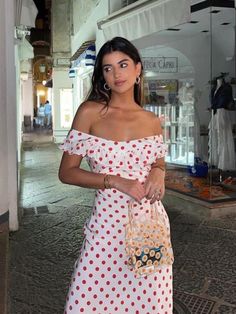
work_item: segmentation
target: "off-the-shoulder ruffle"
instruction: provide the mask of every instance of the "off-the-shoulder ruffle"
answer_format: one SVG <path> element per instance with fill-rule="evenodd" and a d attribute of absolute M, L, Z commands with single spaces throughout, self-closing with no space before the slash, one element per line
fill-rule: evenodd
<path fill-rule="evenodd" d="M 82 155 L 84 158 L 87 154 L 87 152 L 90 146 L 90 145 L 88 142 L 89 138 L 90 140 L 90 135 L 82 132 L 77 131 L 73 129 L 68 133 L 68 134 L 63 143 L 58 147 L 65 152 L 67 152 L 71 155 L 75 154 L 80 155 Z"/>
<path fill-rule="evenodd" d="M 102 138 L 79 131 L 72 129 L 60 147 L 64 151 L 70 154 L 75 154 L 89 157 L 95 160 L 100 164 L 104 166 L 114 167 L 118 166 L 127 167 L 130 169 L 136 165 L 138 169 L 142 165 L 150 164 L 156 161 L 156 159 L 164 157 L 167 153 L 167 145 L 163 143 L 163 139 L 162 135 L 156 135 L 128 141 L 115 141 Z"/>

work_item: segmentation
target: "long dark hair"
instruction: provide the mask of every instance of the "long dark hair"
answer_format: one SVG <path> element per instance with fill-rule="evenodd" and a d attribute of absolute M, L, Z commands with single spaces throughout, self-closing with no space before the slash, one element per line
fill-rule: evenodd
<path fill-rule="evenodd" d="M 140 106 L 142 106 L 142 78 L 143 74 L 142 72 L 143 68 L 140 56 L 138 51 L 136 47 L 130 42 L 126 39 L 121 37 L 114 37 L 113 39 L 106 42 L 101 48 L 97 54 L 92 77 L 92 85 L 91 90 L 88 95 L 87 100 L 95 100 L 104 103 L 107 107 L 111 97 L 111 92 L 104 89 L 105 80 L 103 76 L 103 70 L 102 65 L 103 57 L 107 54 L 115 51 L 119 51 L 129 56 L 133 60 L 135 64 L 141 63 L 140 84 L 135 84 L 134 89 L 134 99 L 136 103 Z"/>

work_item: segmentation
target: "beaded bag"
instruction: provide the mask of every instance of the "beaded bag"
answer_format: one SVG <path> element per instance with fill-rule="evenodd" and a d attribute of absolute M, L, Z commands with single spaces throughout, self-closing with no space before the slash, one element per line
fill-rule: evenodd
<path fill-rule="evenodd" d="M 146 213 L 146 214 L 136 218 L 133 212 L 134 208 L 133 209 L 134 202 L 130 201 L 128 210 L 129 216 L 129 222 L 126 226 L 125 242 L 126 244 L 126 252 L 128 256 L 128 262 L 129 268 L 133 270 L 137 278 L 152 274 L 158 271 L 162 266 L 171 265 L 174 260 L 170 237 L 170 232 L 164 222 L 159 216 L 157 212 L 157 202 L 153 204 L 150 204 L 150 208 Z"/>

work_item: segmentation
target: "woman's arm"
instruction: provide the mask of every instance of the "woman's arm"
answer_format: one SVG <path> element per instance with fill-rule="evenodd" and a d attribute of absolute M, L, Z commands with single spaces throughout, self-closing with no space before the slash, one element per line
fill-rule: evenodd
<path fill-rule="evenodd" d="M 151 169 L 147 178 L 144 185 L 146 192 L 146 198 L 151 200 L 150 202 L 151 204 L 155 202 L 157 200 L 159 200 L 163 198 L 165 193 L 165 160 L 163 156 L 162 158 L 158 158 L 151 166 Z M 154 124 L 155 134 L 159 135 L 162 134 L 162 130 L 161 126 L 160 119 L 155 117 L 155 118 Z"/>
<path fill-rule="evenodd" d="M 82 160 L 82 156 L 78 155 L 69 155 L 68 153 L 64 153 L 61 162 L 59 172 L 59 179 L 64 183 L 88 188 L 101 189 L 106 189 L 106 184 L 104 181 L 106 174 L 95 173 L 85 170 L 81 169 L 80 166 Z M 132 197 L 137 201 L 140 202 L 145 195 L 145 190 L 142 184 L 138 180 L 134 180 L 123 178 L 119 176 L 113 175 L 109 175 L 109 188 L 114 188 Z"/>
<path fill-rule="evenodd" d="M 97 189 L 101 189 L 105 188 L 104 185 L 104 174 L 96 174 L 86 170 L 81 169 L 80 166 L 81 162 L 83 158 L 81 155 L 70 155 L 66 152 L 64 152 L 62 158 L 59 170 L 59 178 L 61 182 L 72 185 Z"/>

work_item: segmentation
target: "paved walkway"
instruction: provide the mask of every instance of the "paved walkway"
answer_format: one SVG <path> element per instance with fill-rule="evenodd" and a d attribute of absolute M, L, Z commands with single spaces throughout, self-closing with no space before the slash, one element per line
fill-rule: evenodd
<path fill-rule="evenodd" d="M 46 133 L 44 137 L 37 135 L 26 135 L 21 168 L 21 196 L 20 203 L 23 215 L 20 231 L 10 234 L 9 305 L 9 314 L 26 314 L 30 313 L 41 314 L 63 314 L 63 307 L 73 265 L 78 255 L 82 241 L 82 230 L 85 219 L 89 216 L 93 200 L 94 191 L 61 184 L 57 178 L 57 174 L 61 153 L 55 144 L 48 142 L 49 138 Z M 236 313 L 236 214 L 216 219 L 201 216 L 192 209 L 192 213 L 181 212 L 174 208 L 167 209 L 171 221 L 172 239 L 175 254 L 174 275 L 175 305 L 175 313 L 186 313 L 206 314 L 210 313 L 229 314 Z M 83 166 L 87 167 L 84 162 Z"/>

